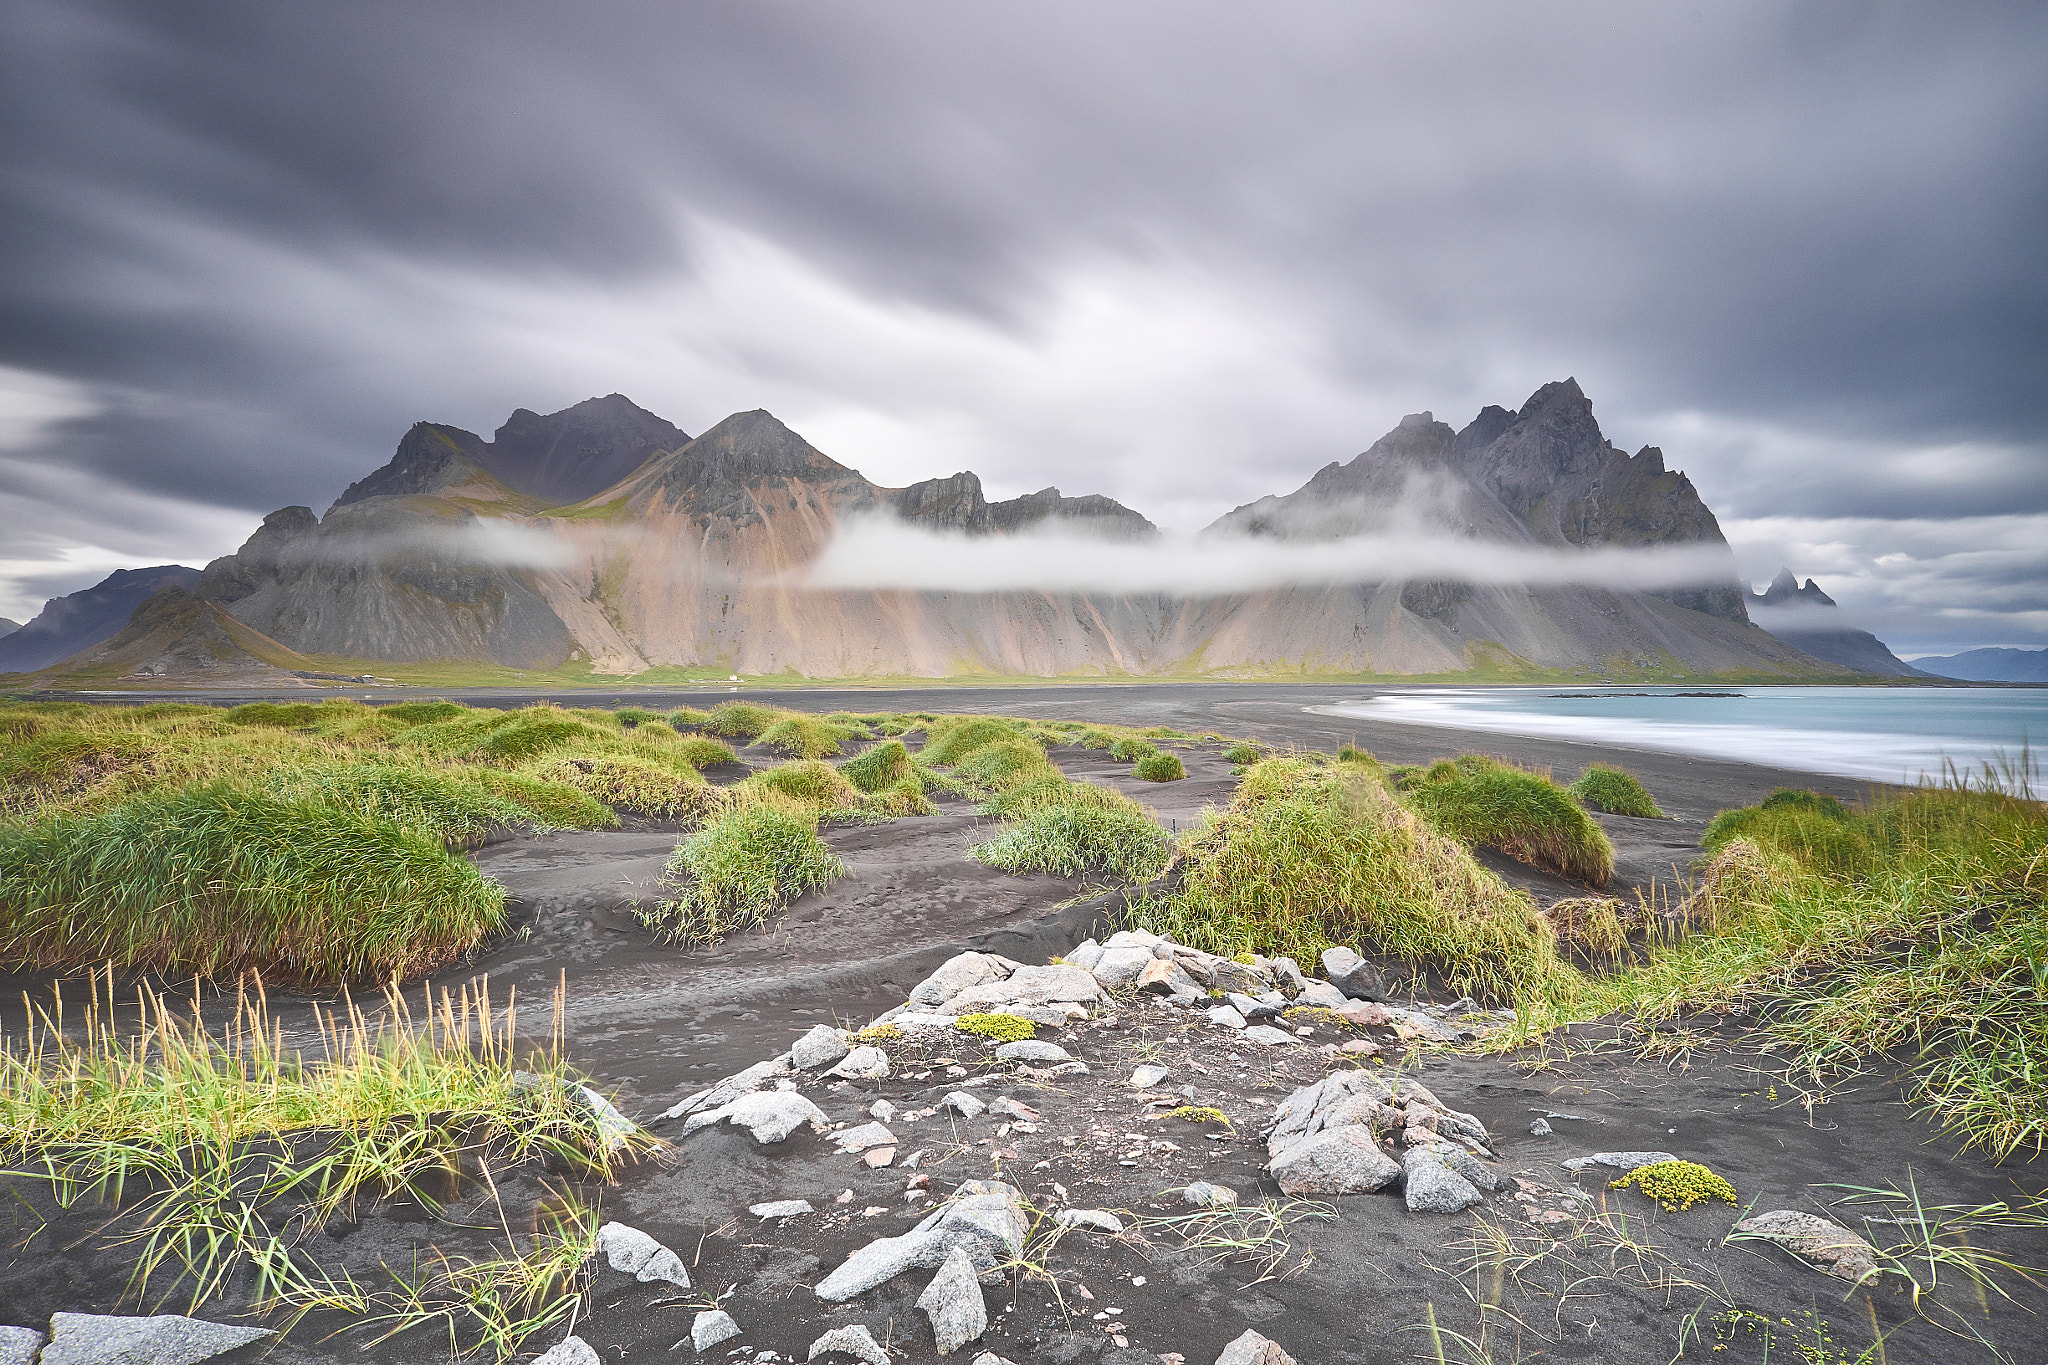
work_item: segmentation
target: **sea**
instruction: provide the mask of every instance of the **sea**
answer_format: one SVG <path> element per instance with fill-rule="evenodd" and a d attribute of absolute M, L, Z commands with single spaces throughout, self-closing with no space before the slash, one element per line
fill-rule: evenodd
<path fill-rule="evenodd" d="M 1810 687 L 1654 687 L 1618 686 L 1427 688 L 1383 692 L 1349 703 L 1318 707 L 1318 711 L 1369 719 L 1570 740 L 1727 759 L 1803 771 L 1904 783 L 1940 780 L 1951 766 L 1981 779 L 1986 769 L 2027 774 L 2037 795 L 2041 790 L 2032 743 L 2048 744 L 2048 688 Z"/>

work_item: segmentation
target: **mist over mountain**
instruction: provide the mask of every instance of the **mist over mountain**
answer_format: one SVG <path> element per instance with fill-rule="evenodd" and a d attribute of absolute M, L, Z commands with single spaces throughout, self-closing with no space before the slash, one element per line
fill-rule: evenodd
<path fill-rule="evenodd" d="M 273 512 L 238 552 L 209 563 L 193 591 L 282 651 L 352 660 L 447 661 L 629 675 L 669 666 L 797 676 L 1435 674 L 1542 669 L 1828 676 L 1836 669 L 1754 626 L 1721 529 L 1689 480 L 1650 446 L 1630 455 L 1607 443 L 1577 382 L 1545 384 L 1516 411 L 1488 406 L 1461 429 L 1416 413 L 1348 463 L 1328 465 L 1301 488 L 1238 508 L 1195 537 L 1165 536 L 1143 515 L 1108 498 L 1052 488 L 992 503 L 969 470 L 891 489 L 832 459 L 764 410 L 736 413 L 694 438 L 616 394 L 543 416 L 521 408 L 488 441 L 448 424 L 416 423 L 388 463 L 351 485 L 322 518 L 301 505 Z"/>
<path fill-rule="evenodd" d="M 1769 586 L 1751 599 L 1757 621 L 1776 637 L 1817 658 L 1867 675 L 1926 678 L 1932 675 L 1896 657 L 1886 644 L 1869 631 L 1852 628 L 1840 622 L 1838 605 L 1809 577 L 1802 587 L 1789 569 L 1782 567 Z"/>

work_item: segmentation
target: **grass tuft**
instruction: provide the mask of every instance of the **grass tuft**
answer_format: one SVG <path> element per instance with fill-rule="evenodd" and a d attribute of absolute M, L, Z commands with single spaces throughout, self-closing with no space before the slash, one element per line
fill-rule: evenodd
<path fill-rule="evenodd" d="M 1164 751 L 1151 754 L 1139 759 L 1133 768 L 1133 775 L 1139 779 L 1161 783 L 1182 780 L 1186 775 L 1182 761 L 1177 755 Z"/>
<path fill-rule="evenodd" d="M 1564 791 L 1545 776 L 1481 756 L 1469 755 L 1435 764 L 1404 788 L 1405 804 L 1441 832 L 1471 844 L 1495 848 L 1516 859 L 1596 887 L 1604 885 L 1612 875 L 1614 849 L 1596 822 Z"/>
<path fill-rule="evenodd" d="M 1621 768 L 1595 763 L 1587 767 L 1567 791 L 1585 806 L 1609 813 L 1640 818 L 1666 819 L 1664 813 L 1637 778 Z"/>
<path fill-rule="evenodd" d="M 780 716 L 775 709 L 760 704 L 737 701 L 722 702 L 712 708 L 702 725 L 703 730 L 721 737 L 750 743 L 770 728 Z"/>
<path fill-rule="evenodd" d="M 861 791 L 871 793 L 879 792 L 914 778 L 915 770 L 908 750 L 901 740 L 892 738 L 876 745 L 860 755 L 839 765 L 839 773 Z"/>
<path fill-rule="evenodd" d="M 1045 800 L 993 838 L 969 849 L 970 858 L 1014 874 L 1034 872 L 1074 878 L 1098 870 L 1126 882 L 1145 882 L 1163 874 L 1171 859 L 1171 839 L 1144 808 L 1127 798 L 1112 800 L 1091 796 L 1061 801 Z M 1082 784 L 1065 784 L 1080 791 L 1120 794 Z"/>
<path fill-rule="evenodd" d="M 674 894 L 641 911 L 642 921 L 671 940 L 707 945 L 763 922 L 790 900 L 828 884 L 846 870 L 833 852 L 817 835 L 815 820 L 778 803 L 754 802 L 727 811 L 677 846 L 666 867 L 663 884 Z"/>

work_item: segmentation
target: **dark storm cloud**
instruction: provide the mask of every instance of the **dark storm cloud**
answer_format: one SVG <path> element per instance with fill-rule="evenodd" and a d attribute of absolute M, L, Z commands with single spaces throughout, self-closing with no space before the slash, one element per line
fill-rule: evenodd
<path fill-rule="evenodd" d="M 43 579 L 66 541 L 200 556 L 224 550 L 212 512 L 327 501 L 423 416 L 489 430 L 515 404 L 549 408 L 620 388 L 690 429 L 765 402 L 879 477 L 903 480 L 973 463 L 996 489 L 1097 488 L 1181 522 L 1287 487 L 1423 406 L 1453 421 L 1576 373 L 1620 444 L 1658 443 L 1696 478 L 1741 547 L 1813 546 L 1778 534 L 1789 517 L 1865 527 L 1842 563 L 1875 563 L 1892 520 L 2048 513 L 2048 266 L 2037 246 L 2048 209 L 2047 12 L 2034 5 L 1240 5 L 100 4 L 18 0 L 0 20 L 0 205 L 11 239 L 0 265 L 0 365 L 70 386 L 80 410 L 23 429 L 0 453 L 0 502 L 11 528 L 0 561 Z M 109 504 L 161 508 L 154 541 L 74 507 L 42 517 L 53 470 L 120 490 Z"/>

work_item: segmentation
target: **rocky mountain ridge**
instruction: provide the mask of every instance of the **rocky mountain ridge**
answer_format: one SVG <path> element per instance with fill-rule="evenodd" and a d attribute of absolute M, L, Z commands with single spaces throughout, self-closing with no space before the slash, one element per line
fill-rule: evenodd
<path fill-rule="evenodd" d="M 0 672 L 32 672 L 62 661 L 105 640 L 120 631 L 143 602 L 165 586 L 195 587 L 201 575 L 199 570 L 180 565 L 165 565 L 114 572 L 94 586 L 49 600 L 37 615 L 19 628 L 0 636 Z"/>
<path fill-rule="evenodd" d="M 1753 602 L 1766 616 L 1766 628 L 1776 637 L 1817 658 L 1867 675 L 1916 678 L 1935 676 L 1896 657 L 1887 645 L 1869 631 L 1840 627 L 1827 618 L 1838 605 L 1809 577 L 1802 587 L 1788 568 L 1782 567 L 1764 591 L 1753 596 Z"/>

